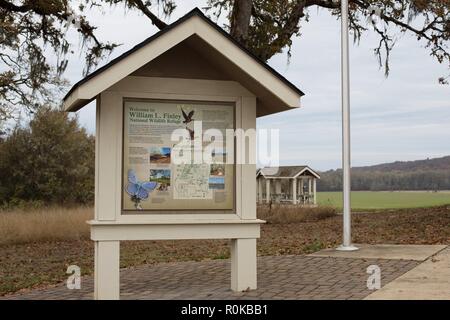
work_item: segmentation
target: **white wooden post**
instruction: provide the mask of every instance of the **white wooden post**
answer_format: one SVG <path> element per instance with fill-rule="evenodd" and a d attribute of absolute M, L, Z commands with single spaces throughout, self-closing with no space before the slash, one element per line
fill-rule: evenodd
<path fill-rule="evenodd" d="M 293 198 L 292 202 L 294 205 L 297 204 L 297 180 L 298 179 L 294 178 L 292 184 L 292 188 Z"/>
<path fill-rule="evenodd" d="M 94 287 L 94 298 L 97 300 L 120 300 L 120 242 L 118 241 L 95 241 L 95 259 L 94 276 L 95 280 Z"/>
<path fill-rule="evenodd" d="M 238 291 L 257 289 L 257 261 L 256 238 L 245 238 L 235 238 L 231 240 L 231 290 Z M 242 172 L 242 181 L 245 181 L 241 189 L 242 196 L 241 209 L 241 219 L 246 220 L 251 220 L 256 219 L 256 202 L 254 198 L 254 189 L 256 188 L 254 176 L 256 169 L 256 164 L 248 164 L 240 165 Z M 256 126 L 256 97 L 243 97 L 242 102 L 245 107 L 241 109 L 242 115 L 242 130 L 254 130 Z M 241 152 L 245 155 L 246 153 L 251 154 L 250 148 L 253 146 L 245 144 L 246 137 L 242 135 L 241 142 L 243 147 Z M 269 182 L 268 187 L 268 194 L 270 198 L 270 180 L 266 180 Z"/>
<path fill-rule="evenodd" d="M 118 198 L 116 192 L 118 174 L 115 170 L 119 165 L 118 149 L 119 150 L 117 141 L 121 141 L 121 131 L 115 126 L 121 122 L 122 110 L 122 100 L 115 92 L 103 92 L 100 97 L 97 97 L 96 122 L 96 173 L 95 190 L 96 194 L 95 199 L 95 220 L 102 221 L 113 221 L 116 219 Z M 116 300 L 120 299 L 120 280 L 119 271 L 120 249 L 120 241 L 94 241 L 94 298 L 101 300 Z M 107 109 L 109 112 L 102 112 Z"/>
<path fill-rule="evenodd" d="M 269 203 L 270 201 L 270 179 L 266 179 L 266 203 Z"/>
<path fill-rule="evenodd" d="M 317 203 L 317 180 L 314 176 L 313 181 L 313 204 L 316 205 Z"/>
<path fill-rule="evenodd" d="M 312 203 L 311 202 L 312 185 L 312 180 L 310 176 L 308 179 L 308 204 Z"/>
<path fill-rule="evenodd" d="M 243 291 L 249 289 L 257 289 L 257 264 L 256 239 L 233 239 L 231 245 L 231 289 L 234 291 Z"/>
<path fill-rule="evenodd" d="M 304 196 L 303 198 L 304 192 L 304 181 L 303 177 L 300 177 L 300 195 L 301 203 L 304 204 Z"/>

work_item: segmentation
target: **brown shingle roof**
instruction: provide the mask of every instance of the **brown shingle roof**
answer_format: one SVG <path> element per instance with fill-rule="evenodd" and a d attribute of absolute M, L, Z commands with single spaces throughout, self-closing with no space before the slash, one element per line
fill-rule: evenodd
<path fill-rule="evenodd" d="M 302 171 L 306 169 L 312 173 L 314 175 L 315 175 L 320 178 L 320 175 L 313 170 L 307 166 L 281 166 L 279 167 L 267 167 L 263 168 L 258 171 L 257 170 L 257 175 L 260 173 L 264 175 L 264 177 L 271 177 L 275 178 L 277 177 L 292 178 L 294 177 Z"/>

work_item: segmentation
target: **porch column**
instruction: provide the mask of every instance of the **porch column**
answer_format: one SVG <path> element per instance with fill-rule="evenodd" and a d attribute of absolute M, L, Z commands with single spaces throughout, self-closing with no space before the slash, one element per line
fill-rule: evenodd
<path fill-rule="evenodd" d="M 311 201 L 312 185 L 312 180 L 310 176 L 308 179 L 308 202 L 310 205 Z"/>
<path fill-rule="evenodd" d="M 266 179 L 266 203 L 269 203 L 270 201 L 270 179 Z"/>
<path fill-rule="evenodd" d="M 304 197 L 303 199 L 304 191 L 304 181 L 303 177 L 298 178 L 300 179 L 300 193 L 299 193 L 301 197 L 299 198 L 302 199 L 302 204 L 304 204 L 303 201 Z"/>
<path fill-rule="evenodd" d="M 293 198 L 292 202 L 294 205 L 297 204 L 297 180 L 298 179 L 294 178 L 292 184 L 292 190 Z"/>
<path fill-rule="evenodd" d="M 313 204 L 316 205 L 317 205 L 317 187 L 316 189 L 317 182 L 316 184 L 317 180 L 314 176 L 313 181 Z"/>
<path fill-rule="evenodd" d="M 260 205 L 263 201 L 262 183 L 262 179 L 260 178 L 258 178 L 258 195 L 257 200 L 258 198 L 258 202 Z"/>

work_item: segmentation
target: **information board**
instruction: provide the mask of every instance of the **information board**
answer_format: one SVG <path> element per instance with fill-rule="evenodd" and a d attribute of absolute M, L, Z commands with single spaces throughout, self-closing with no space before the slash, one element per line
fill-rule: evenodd
<path fill-rule="evenodd" d="M 151 213 L 157 211 L 199 210 L 204 211 L 228 211 L 234 209 L 234 152 L 233 139 L 227 141 L 227 131 L 234 129 L 234 104 L 210 102 L 165 101 L 153 100 L 132 100 L 124 99 L 123 164 L 123 192 L 122 205 L 123 213 Z"/>

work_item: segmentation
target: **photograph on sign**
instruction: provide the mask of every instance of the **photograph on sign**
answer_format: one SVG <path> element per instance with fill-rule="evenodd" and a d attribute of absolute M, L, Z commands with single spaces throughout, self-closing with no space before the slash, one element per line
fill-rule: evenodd
<path fill-rule="evenodd" d="M 155 211 L 201 210 L 212 211 L 229 211 L 234 209 L 234 161 L 229 161 L 228 153 L 232 155 L 234 150 L 233 139 L 227 140 L 227 130 L 234 130 L 234 104 L 227 103 L 144 100 L 124 99 L 123 187 L 122 208 L 124 213 L 151 213 Z"/>

